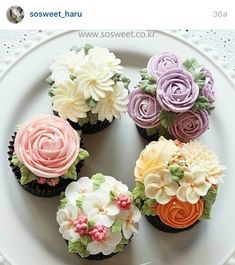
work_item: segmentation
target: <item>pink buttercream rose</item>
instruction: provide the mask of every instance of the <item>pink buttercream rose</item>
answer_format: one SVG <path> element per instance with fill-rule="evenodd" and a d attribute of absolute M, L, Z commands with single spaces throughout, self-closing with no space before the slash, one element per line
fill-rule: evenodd
<path fill-rule="evenodd" d="M 50 115 L 41 115 L 35 117 L 24 123 L 21 126 L 17 133 L 15 140 L 15 153 L 18 159 L 34 174 L 39 177 L 52 178 L 64 175 L 78 156 L 80 147 L 80 139 L 76 131 L 72 129 L 68 122 L 60 118 Z"/>

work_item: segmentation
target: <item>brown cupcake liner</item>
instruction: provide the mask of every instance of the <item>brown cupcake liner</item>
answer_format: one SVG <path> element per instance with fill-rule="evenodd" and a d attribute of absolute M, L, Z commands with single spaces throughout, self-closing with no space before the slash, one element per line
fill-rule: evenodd
<path fill-rule="evenodd" d="M 158 216 L 145 216 L 148 221 L 156 228 L 161 231 L 169 233 L 177 233 L 188 230 L 195 226 L 195 225 L 201 221 L 198 220 L 194 223 L 188 227 L 180 229 L 171 227 L 163 223 Z"/>
<path fill-rule="evenodd" d="M 70 124 L 75 130 L 81 130 L 82 132 L 82 134 L 90 134 L 98 132 L 104 129 L 109 126 L 112 122 L 110 122 L 106 119 L 103 121 L 99 121 L 95 124 L 87 123 L 81 126 L 79 124 L 72 121 L 68 119 L 67 120 Z M 57 112 L 53 111 L 54 115 L 59 116 Z"/>
<path fill-rule="evenodd" d="M 21 176 L 20 168 L 14 165 L 11 161 L 13 156 L 14 150 L 14 144 L 16 135 L 15 131 L 13 137 L 12 135 L 12 139 L 9 143 L 8 150 L 8 158 L 10 166 L 17 180 L 21 186 L 23 188 L 30 193 L 36 196 L 43 197 L 52 197 L 58 195 L 63 191 L 64 191 L 67 186 L 74 180 L 70 179 L 66 179 L 60 178 L 60 180 L 58 184 L 54 186 L 51 186 L 47 184 L 40 184 L 35 180 L 29 183 L 23 185 L 22 186 L 20 182 Z M 79 173 L 84 163 L 84 160 L 81 160 L 76 166 L 76 172 Z M 81 147 L 83 146 L 82 139 L 81 141 Z"/>

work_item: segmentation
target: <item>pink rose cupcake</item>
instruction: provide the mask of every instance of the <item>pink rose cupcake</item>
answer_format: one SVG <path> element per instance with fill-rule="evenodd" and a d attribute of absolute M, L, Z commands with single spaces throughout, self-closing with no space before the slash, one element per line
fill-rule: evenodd
<path fill-rule="evenodd" d="M 146 139 L 150 141 L 154 140 L 158 140 L 159 136 L 163 136 L 169 138 L 177 139 L 183 142 L 187 142 L 196 139 L 209 129 L 209 116 L 214 107 L 215 98 L 214 80 L 210 71 L 201 65 L 194 59 L 186 59 L 184 62 L 181 58 L 171 53 L 168 52 L 153 56 L 148 60 L 147 68 L 140 70 L 141 80 L 134 90 L 130 93 L 128 107 L 128 111 L 129 115 L 135 123 L 140 134 Z"/>
<path fill-rule="evenodd" d="M 78 179 L 78 173 L 83 164 L 85 158 L 89 156 L 88 152 L 81 148 L 81 142 L 80 135 L 70 126 L 68 122 L 60 118 L 49 115 L 41 115 L 33 118 L 20 125 L 19 129 L 12 137 L 12 139 L 9 143 L 9 153 L 8 151 L 10 166 L 18 181 L 23 188 L 34 195 L 44 197 L 51 197 L 60 194 L 71 181 Z"/>

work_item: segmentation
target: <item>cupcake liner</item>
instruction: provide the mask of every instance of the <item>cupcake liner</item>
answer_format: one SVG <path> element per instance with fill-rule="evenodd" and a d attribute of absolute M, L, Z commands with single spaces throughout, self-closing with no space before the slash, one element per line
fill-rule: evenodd
<path fill-rule="evenodd" d="M 160 133 L 156 133 L 150 136 L 147 134 L 147 130 L 138 126 L 137 124 L 136 126 L 138 131 L 140 135 L 146 139 L 148 141 L 158 141 L 161 135 L 158 134 Z M 167 139 L 171 139 L 175 140 L 175 137 L 174 137 L 168 133 L 167 134 L 163 136 Z"/>
<path fill-rule="evenodd" d="M 177 233 L 188 230 L 195 226 L 199 221 L 200 220 L 198 220 L 194 223 L 188 227 L 180 229 L 171 227 L 163 223 L 158 216 L 145 216 L 148 221 L 156 228 L 161 231 L 171 233 Z"/>
<path fill-rule="evenodd" d="M 58 195 L 63 191 L 64 191 L 67 186 L 74 180 L 70 179 L 66 179 L 60 178 L 60 179 L 59 183 L 55 186 L 50 186 L 47 184 L 40 184 L 35 180 L 31 182 L 24 185 L 20 184 L 21 174 L 19 167 L 16 166 L 11 162 L 14 151 L 14 144 L 16 135 L 15 131 L 13 137 L 12 135 L 12 139 L 9 143 L 8 150 L 8 160 L 14 174 L 21 187 L 23 188 L 30 193 L 36 196 L 43 197 L 52 197 Z M 76 170 L 78 174 L 84 163 L 84 160 L 81 160 L 76 166 Z M 81 147 L 83 146 L 82 139 L 81 141 Z"/>
<path fill-rule="evenodd" d="M 67 120 L 70 124 L 75 130 L 81 130 L 82 132 L 82 134 L 90 134 L 98 132 L 104 129 L 109 126 L 112 122 L 110 122 L 106 119 L 103 121 L 99 121 L 95 124 L 87 123 L 81 126 L 79 124 L 72 121 L 68 119 Z M 54 115 L 59 116 L 57 112 L 53 111 Z"/>

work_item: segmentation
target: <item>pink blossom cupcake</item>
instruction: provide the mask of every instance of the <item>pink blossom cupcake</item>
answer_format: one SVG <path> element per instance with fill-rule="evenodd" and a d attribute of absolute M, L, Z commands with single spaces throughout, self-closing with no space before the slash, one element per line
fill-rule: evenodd
<path fill-rule="evenodd" d="M 133 234 L 138 232 L 138 224 L 141 217 L 141 213 L 132 201 L 132 194 L 128 191 L 128 187 L 121 182 L 110 176 L 105 176 L 99 173 L 90 178 L 86 177 L 81 178 L 76 182 L 70 183 L 66 189 L 57 213 L 57 221 L 59 225 L 59 231 L 68 244 L 68 251 L 79 255 L 80 257 L 92 260 L 98 260 L 108 258 L 119 252 L 123 251 L 124 247 L 129 243 Z"/>
<path fill-rule="evenodd" d="M 89 156 L 88 152 L 84 149 L 81 148 L 80 135 L 70 126 L 68 122 L 60 118 L 49 115 L 41 115 L 33 118 L 20 125 L 19 129 L 12 137 L 12 139 L 9 144 L 9 153 L 8 151 L 10 166 L 18 181 L 23 188 L 34 195 L 44 197 L 51 197 L 60 194 L 72 180 L 77 180 L 79 171 L 83 164 L 85 158 Z"/>
<path fill-rule="evenodd" d="M 146 67 L 140 71 L 141 76 L 141 80 L 137 86 L 129 95 L 128 113 L 135 123 L 140 134 L 149 141 L 156 140 L 161 136 L 176 139 L 185 142 L 196 139 L 209 129 L 209 116 L 214 107 L 215 97 L 214 80 L 212 75 L 209 70 L 202 66 L 194 59 L 187 59 L 184 61 L 176 55 L 168 52 L 151 57 Z"/>

